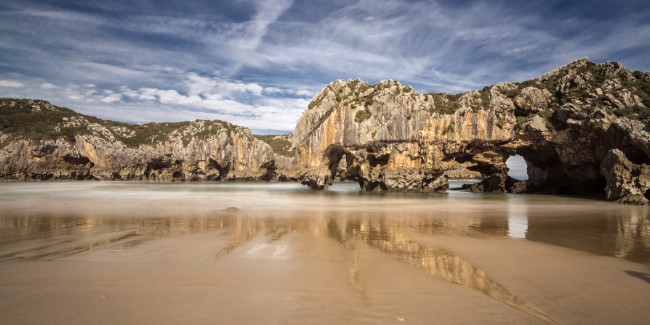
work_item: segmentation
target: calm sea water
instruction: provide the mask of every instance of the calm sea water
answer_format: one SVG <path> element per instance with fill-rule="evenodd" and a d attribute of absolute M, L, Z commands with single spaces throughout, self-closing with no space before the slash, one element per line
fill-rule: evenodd
<path fill-rule="evenodd" d="M 536 195 L 480 194 L 451 191 L 446 193 L 377 193 L 361 192 L 356 184 L 335 184 L 326 192 L 315 192 L 297 184 L 269 184 L 247 183 L 219 184 L 165 184 L 102 182 L 72 182 L 68 183 L 0 183 L 0 260 L 29 260 L 50 259 L 109 247 L 127 249 L 152 238 L 233 229 L 245 233 L 264 233 L 272 238 L 297 229 L 306 229 L 311 221 L 317 219 L 326 223 L 330 236 L 340 241 L 348 237 L 361 237 L 367 240 L 385 240 L 395 228 L 408 229 L 430 236 L 467 236 L 480 239 L 500 237 L 515 241 L 531 241 L 650 264 L 650 210 L 646 207 L 620 205 L 592 199 Z"/>

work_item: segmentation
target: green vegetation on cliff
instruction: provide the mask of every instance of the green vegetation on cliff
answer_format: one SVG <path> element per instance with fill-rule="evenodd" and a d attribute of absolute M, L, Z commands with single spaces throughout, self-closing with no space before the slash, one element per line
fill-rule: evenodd
<path fill-rule="evenodd" d="M 84 132 L 85 128 L 73 127 L 62 129 L 56 129 L 57 123 L 61 123 L 64 119 L 68 119 L 79 114 L 67 108 L 49 109 L 44 105 L 48 102 L 37 100 L 4 100 L 0 99 L 0 132 L 10 136 L 21 137 L 26 139 L 41 140 L 64 137 L 74 141 L 74 135 L 81 132 Z M 40 108 L 32 108 L 35 105 Z M 10 105 L 13 101 L 14 105 Z"/>
<path fill-rule="evenodd" d="M 206 121 L 159 123 L 130 124 L 101 119 L 91 116 L 80 114 L 70 109 L 53 105 L 46 101 L 23 99 L 0 99 L 0 132 L 5 135 L 4 142 L 19 138 L 38 141 L 61 138 L 73 143 L 77 135 L 93 135 L 107 139 L 120 141 L 128 147 L 134 148 L 144 144 L 150 145 L 179 138 L 185 145 L 193 140 L 204 139 L 220 132 L 232 132 L 242 128 L 220 120 Z"/>
<path fill-rule="evenodd" d="M 360 123 L 368 119 L 372 116 L 372 114 L 369 110 L 366 109 L 364 110 L 357 111 L 356 115 L 355 113 L 355 121 Z"/>
<path fill-rule="evenodd" d="M 291 140 L 292 135 L 290 132 L 289 134 L 273 135 L 253 135 L 258 139 L 263 141 L 270 145 L 274 152 L 275 153 L 284 156 L 289 157 L 293 157 L 294 153 L 293 146 Z"/>
<path fill-rule="evenodd" d="M 427 111 L 432 114 L 453 114 L 460 109 L 482 110 L 495 109 L 507 110 L 516 108 L 518 116 L 536 114 L 548 120 L 553 119 L 552 114 L 544 111 L 554 112 L 567 103 L 573 105 L 583 113 L 592 114 L 597 108 L 620 117 L 627 117 L 650 123 L 650 73 L 628 70 L 618 63 L 610 62 L 598 64 L 581 59 L 559 68 L 540 77 L 520 82 L 503 83 L 457 94 L 431 93 L 419 94 L 410 87 L 391 80 L 381 81 L 375 84 L 369 84 L 357 79 L 346 82 L 338 80 L 330 84 L 309 103 L 310 110 L 322 104 L 326 98 L 351 109 L 362 109 L 355 113 L 355 121 L 361 122 L 371 117 L 377 106 L 394 101 L 402 102 L 420 97 Z M 500 125 L 505 126 L 505 121 L 501 121 Z M 535 107 L 527 104 L 533 102 Z M 522 109 L 521 105 L 529 106 Z"/>

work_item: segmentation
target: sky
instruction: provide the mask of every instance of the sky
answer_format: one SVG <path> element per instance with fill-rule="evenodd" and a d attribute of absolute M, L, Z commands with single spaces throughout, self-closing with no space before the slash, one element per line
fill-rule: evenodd
<path fill-rule="evenodd" d="M 206 119 L 219 119 L 251 128 L 256 133 L 290 132 L 313 96 L 334 79 L 360 79 L 373 83 L 386 79 L 397 80 L 422 92 L 456 93 L 504 81 L 524 81 L 585 56 L 595 62 L 618 61 L 630 69 L 650 71 L 650 0 L 610 1 L 406 1 L 335 0 L 319 1 L 282 0 L 183 1 L 130 0 L 126 1 L 59 0 L 55 1 L 4 0 L 0 4 L 0 97 L 43 99 L 97 117 L 133 123 Z"/>

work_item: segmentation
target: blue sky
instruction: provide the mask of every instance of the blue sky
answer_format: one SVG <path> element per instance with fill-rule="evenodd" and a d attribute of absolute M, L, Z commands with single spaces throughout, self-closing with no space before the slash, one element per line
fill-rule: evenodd
<path fill-rule="evenodd" d="M 380 1 L 350 0 L 306 1 L 292 0 L 172 1 L 50 1 L 4 0 L 0 4 L 0 96 L 44 99 L 95 116 L 129 122 L 172 121 L 203 119 L 221 119 L 251 128 L 260 133 L 291 130 L 313 95 L 333 80 L 360 78 L 369 82 L 392 79 L 414 86 L 418 91 L 455 93 L 504 81 L 520 81 L 538 76 L 556 67 L 585 56 L 596 62 L 615 60 L 634 70 L 650 70 L 650 1 Z"/>

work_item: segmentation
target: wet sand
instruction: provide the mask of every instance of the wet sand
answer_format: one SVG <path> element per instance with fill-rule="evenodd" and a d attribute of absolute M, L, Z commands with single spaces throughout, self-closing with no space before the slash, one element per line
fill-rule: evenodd
<path fill-rule="evenodd" d="M 113 324 L 239 323 L 303 324 L 308 323 L 400 324 L 459 323 L 599 323 L 644 324 L 650 319 L 650 225 L 647 208 L 623 206 L 591 200 L 540 196 L 476 195 L 463 193 L 444 195 L 364 194 L 348 191 L 314 194 L 293 186 L 233 185 L 229 187 L 122 184 L 16 184 L 0 184 L 0 194 L 11 199 L 0 202 L 0 311 L 4 323 Z"/>

